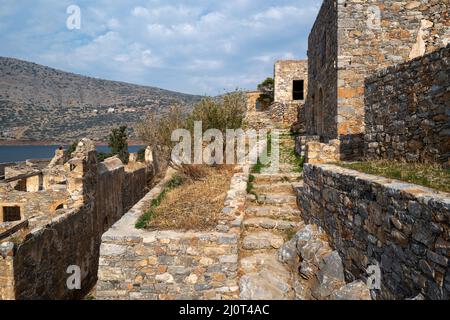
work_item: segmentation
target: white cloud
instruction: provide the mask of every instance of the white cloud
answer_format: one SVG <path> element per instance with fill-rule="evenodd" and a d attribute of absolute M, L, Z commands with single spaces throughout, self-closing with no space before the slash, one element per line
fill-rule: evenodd
<path fill-rule="evenodd" d="M 307 37 L 322 0 L 245 0 L 223 1 L 189 0 L 134 0 L 113 2 L 106 0 L 77 0 L 82 12 L 82 29 L 71 33 L 65 27 L 65 9 L 71 0 L 36 0 L 33 9 L 20 1 L 0 3 L 1 28 L 5 30 L 0 35 L 0 55 L 13 56 L 70 71 L 103 78 L 152 85 L 185 92 L 217 94 L 224 89 L 244 88 L 253 89 L 257 83 L 273 72 L 274 60 L 306 57 Z"/>

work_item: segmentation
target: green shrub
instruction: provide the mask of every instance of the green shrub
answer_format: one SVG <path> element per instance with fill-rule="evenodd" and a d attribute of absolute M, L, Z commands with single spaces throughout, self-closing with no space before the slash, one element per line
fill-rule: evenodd
<path fill-rule="evenodd" d="M 121 126 L 118 128 L 114 128 L 111 133 L 108 137 L 109 141 L 109 146 L 111 149 L 111 155 L 117 155 L 121 161 L 125 164 L 127 164 L 129 159 L 128 145 L 127 138 L 127 126 Z"/>
<path fill-rule="evenodd" d="M 146 148 L 140 148 L 137 153 L 137 160 L 140 161 L 145 161 L 145 154 Z"/>

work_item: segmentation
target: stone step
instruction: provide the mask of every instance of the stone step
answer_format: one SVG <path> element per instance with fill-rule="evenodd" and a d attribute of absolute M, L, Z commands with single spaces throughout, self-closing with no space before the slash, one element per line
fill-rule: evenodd
<path fill-rule="evenodd" d="M 270 283 L 260 275 L 256 273 L 243 275 L 240 279 L 239 283 L 240 293 L 240 299 L 243 300 L 286 300 L 291 298 L 286 295 L 286 293 L 279 289 L 275 286 Z M 286 286 L 290 286 L 286 283 L 282 283 L 279 285 Z"/>
<path fill-rule="evenodd" d="M 257 193 L 288 193 L 295 194 L 294 192 L 295 188 L 301 187 L 303 184 L 303 182 L 277 182 L 275 183 L 267 183 L 254 184 L 254 186 L 253 190 Z"/>
<path fill-rule="evenodd" d="M 297 198 L 295 195 L 291 194 L 257 194 L 257 196 L 253 195 L 255 194 L 249 194 L 251 195 L 247 195 L 247 199 L 253 202 L 264 205 L 277 205 L 279 206 L 287 204 L 292 205 L 296 205 Z"/>
<path fill-rule="evenodd" d="M 303 224 L 300 222 L 284 220 L 278 220 L 267 218 L 250 218 L 245 220 L 244 221 L 244 226 L 251 227 L 255 227 L 260 228 L 267 229 L 286 230 L 294 228 L 300 228 Z"/>
<path fill-rule="evenodd" d="M 287 205 L 282 207 L 276 206 L 248 206 L 246 209 L 246 214 L 257 217 L 272 217 L 286 219 L 295 219 L 300 217 L 300 211 L 296 205 L 292 206 Z"/>
<path fill-rule="evenodd" d="M 248 250 L 274 249 L 278 249 L 284 244 L 284 240 L 282 236 L 270 232 L 262 231 L 260 232 L 252 232 L 247 234 L 244 238 L 242 242 L 242 248 Z"/>
<path fill-rule="evenodd" d="M 292 288 L 290 284 L 292 275 L 289 270 L 287 270 L 283 264 L 279 262 L 274 254 L 260 253 L 241 259 L 240 264 L 240 272 L 246 274 L 240 278 L 241 299 L 292 299 Z"/>
<path fill-rule="evenodd" d="M 285 182 L 297 182 L 301 181 L 302 177 L 302 173 L 263 173 L 259 174 L 251 174 L 255 177 L 253 183 L 255 184 L 264 183 Z"/>

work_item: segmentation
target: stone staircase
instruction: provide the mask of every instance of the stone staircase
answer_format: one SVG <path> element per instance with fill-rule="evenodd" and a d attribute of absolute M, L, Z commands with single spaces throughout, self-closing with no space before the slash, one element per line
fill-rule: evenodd
<path fill-rule="evenodd" d="M 246 199 L 243 232 L 240 239 L 238 256 L 239 266 L 238 274 L 239 278 L 240 299 L 245 300 L 349 300 L 370 299 L 370 293 L 363 281 L 355 281 L 346 285 L 343 264 L 338 252 L 330 247 L 326 233 L 315 225 L 307 225 L 302 221 L 297 202 L 297 193 L 303 186 L 302 175 L 299 171 L 297 159 L 292 159 L 292 151 L 295 147 L 295 142 L 288 129 L 279 129 L 279 170 L 275 172 L 253 173 L 250 178 L 251 189 Z M 269 130 L 282 127 L 272 122 L 265 112 L 257 112 L 247 118 L 249 127 L 258 129 L 263 127 Z"/>
<path fill-rule="evenodd" d="M 278 251 L 303 224 L 299 217 L 294 190 L 301 182 L 301 174 L 285 173 L 276 173 L 272 174 L 253 174 L 253 194 L 248 195 L 246 207 L 245 218 L 243 222 L 244 230 L 240 246 L 240 299 L 259 300 L 263 299 L 272 300 L 294 299 L 295 293 L 293 288 L 294 276 L 287 266 L 278 261 Z"/>

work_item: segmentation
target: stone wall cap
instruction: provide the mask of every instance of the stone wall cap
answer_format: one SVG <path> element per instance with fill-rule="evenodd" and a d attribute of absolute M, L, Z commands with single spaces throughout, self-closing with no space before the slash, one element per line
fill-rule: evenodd
<path fill-rule="evenodd" d="M 428 197 L 434 198 L 446 203 L 450 200 L 450 193 L 445 192 L 419 185 L 398 180 L 364 173 L 356 170 L 344 168 L 334 164 L 305 164 L 305 168 L 318 168 L 324 171 L 327 171 L 332 174 L 342 174 L 354 177 L 354 178 L 369 181 L 400 192 L 408 193 L 419 199 Z"/>

